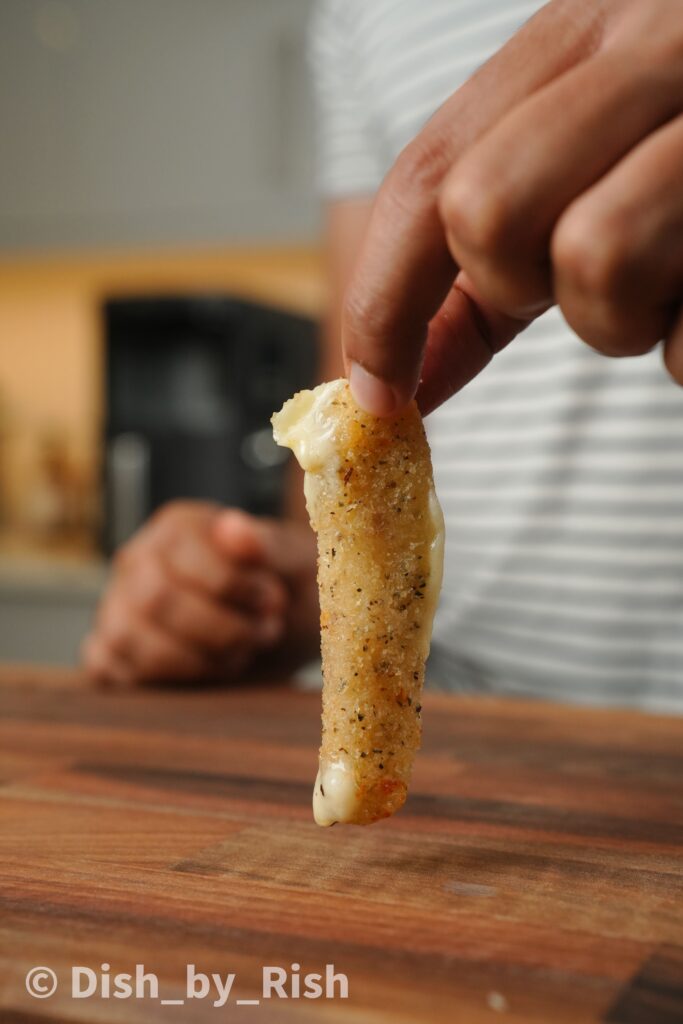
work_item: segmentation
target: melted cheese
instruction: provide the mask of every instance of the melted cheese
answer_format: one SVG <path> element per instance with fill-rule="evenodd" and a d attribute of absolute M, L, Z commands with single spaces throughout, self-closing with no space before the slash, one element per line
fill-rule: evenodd
<path fill-rule="evenodd" d="M 443 514 L 433 485 L 429 494 L 429 513 L 432 531 L 432 540 L 430 545 L 429 574 L 427 585 L 425 592 L 422 627 L 419 634 L 419 640 L 425 661 L 429 653 L 434 616 L 436 612 L 442 585 L 444 561 L 445 535 L 445 526 Z"/>
<path fill-rule="evenodd" d="M 351 765 L 342 758 L 330 764 L 320 765 L 313 790 L 313 811 L 315 822 L 321 826 L 330 826 L 338 822 L 349 822 L 354 818 L 358 800 L 358 794 Z"/>
<path fill-rule="evenodd" d="M 273 432 L 276 443 L 291 449 L 303 470 L 309 474 L 339 467 L 339 457 L 336 445 L 334 419 L 329 415 L 328 406 L 344 388 L 345 382 L 340 379 L 320 385 L 312 390 L 300 391 L 284 404 L 283 408 L 272 416 Z"/>

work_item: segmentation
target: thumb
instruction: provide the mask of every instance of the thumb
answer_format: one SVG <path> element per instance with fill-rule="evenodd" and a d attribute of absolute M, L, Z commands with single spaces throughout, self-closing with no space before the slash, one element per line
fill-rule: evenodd
<path fill-rule="evenodd" d="M 272 519 L 260 518 L 236 509 L 226 509 L 218 514 L 213 525 L 213 539 L 220 550 L 237 561 L 270 570 L 286 578 L 300 577 L 315 568 L 316 551 L 315 540 L 312 530 L 302 524 L 281 522 Z"/>

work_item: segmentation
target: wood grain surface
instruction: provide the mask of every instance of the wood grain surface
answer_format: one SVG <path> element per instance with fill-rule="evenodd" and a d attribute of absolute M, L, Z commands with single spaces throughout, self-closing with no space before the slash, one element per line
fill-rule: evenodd
<path fill-rule="evenodd" d="M 354 1022 L 364 1024 L 514 1021 L 553 1023 L 670 1024 L 683 1021 L 683 720 L 480 698 L 427 697 L 424 702 L 425 737 L 408 803 L 399 816 L 371 827 L 318 829 L 311 820 L 310 798 L 319 738 L 319 696 L 269 685 L 226 691 L 93 692 L 69 675 L 6 670 L 0 674 L 0 1021 L 4 1024 L 95 1022 Z M 263 965 L 289 968 L 300 963 L 300 974 L 323 971 L 328 963 L 348 976 L 349 999 L 270 999 L 246 1006 L 236 999 L 260 999 Z M 159 999 L 71 998 L 71 965 L 100 969 L 106 962 L 110 975 L 143 965 L 159 977 Z M 184 999 L 187 963 L 205 973 L 236 974 L 229 1002 L 219 1009 L 208 999 L 166 1006 L 161 999 Z M 25 989 L 26 972 L 38 964 L 53 968 L 60 986 L 51 998 L 33 1000 Z"/>

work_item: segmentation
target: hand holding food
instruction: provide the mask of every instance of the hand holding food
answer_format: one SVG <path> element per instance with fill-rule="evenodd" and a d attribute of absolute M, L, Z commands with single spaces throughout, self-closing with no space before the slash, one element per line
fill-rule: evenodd
<path fill-rule="evenodd" d="M 295 395 L 272 419 L 277 442 L 292 449 L 306 474 L 304 484 L 310 519 L 318 538 L 318 577 L 323 668 L 323 731 L 319 771 L 314 790 L 314 816 L 319 825 L 341 822 L 367 824 L 394 813 L 405 801 L 414 758 L 421 739 L 420 702 L 433 618 L 441 583 L 443 546 L 443 519 L 434 491 L 429 449 L 419 413 L 414 402 L 395 417 L 378 419 L 363 412 L 353 401 L 346 380 L 338 380 Z"/>
<path fill-rule="evenodd" d="M 430 411 L 467 383 L 534 318 L 554 303 L 580 338 L 608 356 L 635 356 L 647 352 L 663 339 L 663 359 L 673 378 L 683 385 L 683 20 L 680 0 L 551 0 L 440 107 L 398 157 L 375 198 L 371 222 L 349 286 L 342 331 L 347 369 L 356 399 L 368 410 L 381 415 L 401 409 L 417 391 L 421 409 Z"/>

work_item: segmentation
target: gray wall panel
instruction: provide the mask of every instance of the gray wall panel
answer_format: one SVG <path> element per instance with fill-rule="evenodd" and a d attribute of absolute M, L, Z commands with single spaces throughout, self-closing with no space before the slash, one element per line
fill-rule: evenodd
<path fill-rule="evenodd" d="M 305 56 L 305 32 L 311 0 L 0 0 L 0 250 L 87 245 L 125 245 L 204 241 L 308 239 L 317 233 L 318 212 L 313 190 L 313 139 L 312 108 Z"/>

